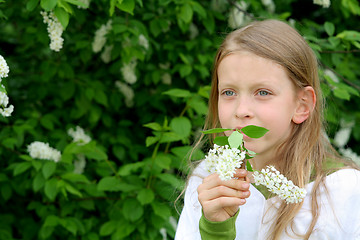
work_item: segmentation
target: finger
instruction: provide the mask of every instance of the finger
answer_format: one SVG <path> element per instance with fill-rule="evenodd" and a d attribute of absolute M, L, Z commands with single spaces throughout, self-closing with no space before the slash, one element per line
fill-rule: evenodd
<path fill-rule="evenodd" d="M 202 203 L 203 208 L 206 209 L 207 209 L 208 212 L 214 212 L 220 209 L 222 209 L 226 207 L 231 207 L 244 205 L 246 203 L 246 199 L 233 197 L 222 197 L 218 198 Z"/>
<path fill-rule="evenodd" d="M 234 178 L 244 178 L 248 175 L 248 171 L 247 171 L 244 169 L 236 169 L 234 176 Z"/>
<path fill-rule="evenodd" d="M 240 179 L 232 179 L 224 181 L 223 181 L 219 178 L 217 174 L 213 174 L 215 175 L 209 176 L 210 177 L 204 179 L 202 184 L 200 184 L 198 188 L 198 192 L 199 192 L 215 188 L 219 186 L 224 186 L 235 189 L 235 190 L 244 191 L 248 191 L 250 186 L 249 181 L 245 181 Z"/>
<path fill-rule="evenodd" d="M 235 189 L 224 186 L 217 186 L 219 187 L 211 188 L 213 189 L 203 191 L 198 194 L 199 201 L 203 201 L 210 200 L 217 198 L 224 197 L 231 197 L 244 198 L 248 198 L 250 195 L 250 191 L 247 190 L 243 191 L 235 190 Z"/>

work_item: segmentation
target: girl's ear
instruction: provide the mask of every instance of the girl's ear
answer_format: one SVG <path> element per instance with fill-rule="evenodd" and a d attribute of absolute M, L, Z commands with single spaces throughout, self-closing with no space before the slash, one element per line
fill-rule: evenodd
<path fill-rule="evenodd" d="M 301 89 L 298 93 L 298 102 L 297 107 L 293 116 L 292 121 L 297 124 L 299 124 L 303 122 L 309 117 L 310 113 L 314 110 L 316 102 L 316 97 L 314 89 L 310 86 L 308 86 Z"/>

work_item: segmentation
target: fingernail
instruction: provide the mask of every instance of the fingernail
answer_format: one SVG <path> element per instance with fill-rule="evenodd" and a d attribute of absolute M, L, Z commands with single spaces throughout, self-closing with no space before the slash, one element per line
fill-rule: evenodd
<path fill-rule="evenodd" d="M 246 183 L 242 183 L 242 187 L 245 188 L 249 188 L 250 184 L 249 186 L 249 183 L 245 182 Z"/>

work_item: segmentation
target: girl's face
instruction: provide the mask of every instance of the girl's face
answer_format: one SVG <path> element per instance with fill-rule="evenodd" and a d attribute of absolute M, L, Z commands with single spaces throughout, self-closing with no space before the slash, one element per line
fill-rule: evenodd
<path fill-rule="evenodd" d="M 218 68 L 218 90 L 219 94 L 218 107 L 219 119 L 222 127 L 227 128 L 240 129 L 248 125 L 255 125 L 263 127 L 269 130 L 262 138 L 256 139 L 252 139 L 245 136 L 245 147 L 257 153 L 255 160 L 256 165 L 260 166 L 267 161 L 273 160 L 277 148 L 289 135 L 293 124 L 292 120 L 298 106 L 297 95 L 293 84 L 287 75 L 283 67 L 269 60 L 245 51 L 241 51 L 226 56 L 221 62 Z"/>

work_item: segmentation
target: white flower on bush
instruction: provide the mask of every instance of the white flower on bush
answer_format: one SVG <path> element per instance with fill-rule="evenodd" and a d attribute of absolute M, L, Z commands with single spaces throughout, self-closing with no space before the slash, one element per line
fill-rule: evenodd
<path fill-rule="evenodd" d="M 43 21 L 48 25 L 47 28 L 48 33 L 50 38 L 50 49 L 54 51 L 59 52 L 63 45 L 63 43 L 64 39 L 61 37 L 64 30 L 63 26 L 61 24 L 58 19 L 52 11 L 48 13 L 43 11 L 40 12 L 43 17 Z"/>
<path fill-rule="evenodd" d="M 8 108 L 9 98 L 8 96 L 7 96 L 5 87 L 2 85 L 0 85 L 0 114 L 4 117 L 9 117 L 13 111 L 15 106 L 11 105 Z M 2 78 L 8 77 L 8 75 L 9 71 L 10 71 L 5 59 L 0 54 L 0 84 L 2 80 Z"/>
<path fill-rule="evenodd" d="M 247 7 L 248 7 L 246 3 L 247 2 L 242 1 L 239 3 L 235 3 L 235 6 L 231 8 L 229 15 L 228 23 L 229 27 L 233 28 L 234 29 L 238 28 L 244 24 L 245 20 L 245 14 L 240 10 L 246 11 Z M 238 9 L 240 8 L 241 10 Z"/>
<path fill-rule="evenodd" d="M 208 154 L 205 157 L 205 169 L 211 173 L 218 173 L 220 180 L 228 180 L 234 177 L 237 168 L 240 168 L 243 161 L 245 159 L 246 151 L 241 151 L 237 148 L 231 148 L 227 145 L 223 146 L 219 146 L 214 143 L 214 148 L 209 150 Z M 260 171 L 254 170 L 253 175 L 256 185 L 260 184 L 266 186 L 269 191 L 277 195 L 288 203 L 297 203 L 301 202 L 306 195 L 306 189 L 295 186 L 291 180 L 289 180 L 272 166 L 267 166 L 267 168 Z"/>
<path fill-rule="evenodd" d="M 84 171 L 86 164 L 86 160 L 84 155 L 82 154 L 77 154 L 77 159 L 74 160 L 74 170 L 73 172 L 77 174 L 82 174 Z"/>
<path fill-rule="evenodd" d="M 147 50 L 149 47 L 149 43 L 146 37 L 142 34 L 140 34 L 139 37 L 138 44 L 143 47 Z"/>
<path fill-rule="evenodd" d="M 284 200 L 288 203 L 297 203 L 301 202 L 306 195 L 306 190 L 295 185 L 277 170 L 276 170 L 274 166 L 267 166 L 267 168 L 260 171 L 254 171 L 253 176 L 255 181 L 255 185 L 261 185 L 266 186 L 269 191 L 279 196 L 283 200 Z"/>
<path fill-rule="evenodd" d="M 72 128 L 71 127 L 68 131 L 68 135 L 72 137 L 74 142 L 78 143 L 80 145 L 84 145 L 90 142 L 91 141 L 91 137 L 85 134 L 85 133 L 84 129 L 79 126 L 76 126 L 75 130 Z"/>
<path fill-rule="evenodd" d="M 49 146 L 49 144 L 47 143 L 36 141 L 28 145 L 27 149 L 29 153 L 29 155 L 33 158 L 47 160 L 54 160 L 52 161 L 57 162 L 60 160 L 61 156 L 61 152 Z"/>
<path fill-rule="evenodd" d="M 105 24 L 101 25 L 101 26 L 95 33 L 94 41 L 92 42 L 92 46 L 93 52 L 97 53 L 98 52 L 102 49 L 106 42 L 106 35 L 112 28 L 112 21 L 111 19 Z"/>
<path fill-rule="evenodd" d="M 101 59 L 102 59 L 104 63 L 109 63 L 111 60 L 111 54 L 113 47 L 113 45 L 109 45 L 111 46 L 105 46 L 105 48 L 101 55 Z"/>
<path fill-rule="evenodd" d="M 0 55 L 0 81 L 1 83 L 1 78 L 3 78 L 8 77 L 9 69 L 8 65 L 7 65 L 6 61 L 3 57 L 3 56 Z"/>
<path fill-rule="evenodd" d="M 330 0 L 313 0 L 313 3 L 321 6 L 325 8 L 328 8 L 329 7 L 331 3 Z"/>
<path fill-rule="evenodd" d="M 275 9 L 275 5 L 273 1 L 274 0 L 262 0 L 262 4 L 266 7 L 269 12 L 274 13 Z"/>
<path fill-rule="evenodd" d="M 136 73 L 135 75 L 135 70 L 137 63 L 136 59 L 129 62 L 131 63 L 124 64 L 122 68 L 121 67 L 121 72 L 125 81 L 130 84 L 134 84 L 137 80 Z"/>
<path fill-rule="evenodd" d="M 238 148 L 229 148 L 228 144 L 225 147 L 214 144 L 214 148 L 209 150 L 209 151 L 205 158 L 205 168 L 211 173 L 217 173 L 221 180 L 228 180 L 234 177 L 236 169 L 241 167 L 242 161 L 245 157 L 245 151 L 241 152 Z"/>
<path fill-rule="evenodd" d="M 163 83 L 167 85 L 171 85 L 172 81 L 171 75 L 168 73 L 164 73 L 164 75 L 163 73 L 161 77 L 162 83 Z"/>
<path fill-rule="evenodd" d="M 355 153 L 352 149 L 348 148 L 344 149 L 346 148 L 340 148 L 339 151 L 341 154 L 343 156 L 350 159 L 360 166 L 360 156 Z"/>
<path fill-rule="evenodd" d="M 134 92 L 132 88 L 127 84 L 116 80 L 115 85 L 122 94 L 124 95 L 125 99 L 125 103 L 128 108 L 133 107 L 134 103 L 133 101 L 134 97 Z"/>

